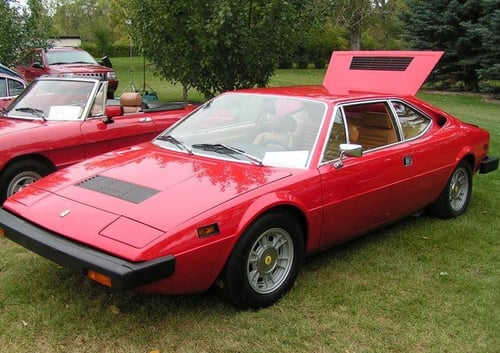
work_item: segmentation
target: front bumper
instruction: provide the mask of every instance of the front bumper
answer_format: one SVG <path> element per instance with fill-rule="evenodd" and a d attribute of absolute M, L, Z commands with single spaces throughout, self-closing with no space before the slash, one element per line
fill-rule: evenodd
<path fill-rule="evenodd" d="M 494 171 L 498 169 L 499 162 L 499 158 L 498 157 L 494 157 L 486 156 L 480 164 L 479 173 L 483 174 L 488 173 Z"/>
<path fill-rule="evenodd" d="M 111 287 L 122 290 L 131 289 L 149 284 L 171 276 L 175 270 L 175 256 L 167 256 L 149 261 L 136 263 L 124 260 L 89 247 L 69 240 L 28 222 L 3 209 L 0 209 L 0 227 L 7 238 L 44 257 L 65 267 L 85 275 L 90 271 L 94 271 L 109 277 L 111 281 Z"/>

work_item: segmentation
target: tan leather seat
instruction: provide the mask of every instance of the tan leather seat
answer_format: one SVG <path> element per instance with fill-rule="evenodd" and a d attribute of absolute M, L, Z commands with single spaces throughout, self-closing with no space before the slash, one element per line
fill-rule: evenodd
<path fill-rule="evenodd" d="M 359 131 L 359 136 L 357 142 L 362 145 L 365 149 L 369 149 L 397 142 L 397 136 L 391 120 L 388 114 L 375 112 L 365 112 L 362 118 L 358 120 L 359 124 L 357 127 Z"/>
<path fill-rule="evenodd" d="M 123 111 L 126 115 L 126 113 L 133 113 L 141 111 L 142 103 L 142 96 L 137 92 L 125 92 L 120 95 L 120 105 L 123 107 Z"/>
<path fill-rule="evenodd" d="M 253 143 L 256 144 L 272 146 L 272 145 L 284 147 L 291 150 L 295 150 L 300 149 L 303 138 L 304 130 L 304 125 L 307 118 L 307 113 L 303 110 L 290 115 L 275 117 L 270 117 L 267 126 L 271 131 L 262 132 L 254 139 Z"/>

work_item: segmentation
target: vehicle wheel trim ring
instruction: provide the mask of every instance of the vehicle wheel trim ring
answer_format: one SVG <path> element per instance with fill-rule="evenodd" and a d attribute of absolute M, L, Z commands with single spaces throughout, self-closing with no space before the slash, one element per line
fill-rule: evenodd
<path fill-rule="evenodd" d="M 41 178 L 41 175 L 33 171 L 26 171 L 17 175 L 9 184 L 7 191 L 7 197 L 9 197 L 25 188 L 26 187 Z"/>
<path fill-rule="evenodd" d="M 248 282 L 253 290 L 260 294 L 265 294 L 273 292 L 283 284 L 291 271 L 293 264 L 294 251 L 292 239 L 288 232 L 281 228 L 275 228 L 264 231 L 254 243 L 249 254 L 247 264 L 247 276 Z"/>
<path fill-rule="evenodd" d="M 451 208 L 455 211 L 459 211 L 464 205 L 466 201 L 468 195 L 469 185 L 469 179 L 465 170 L 462 168 L 456 170 L 452 177 L 450 184 L 449 200 Z"/>

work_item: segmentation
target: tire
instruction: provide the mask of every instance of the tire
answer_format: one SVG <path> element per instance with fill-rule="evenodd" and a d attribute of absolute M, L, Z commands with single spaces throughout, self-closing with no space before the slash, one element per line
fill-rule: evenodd
<path fill-rule="evenodd" d="M 271 212 L 262 216 L 249 226 L 236 245 L 220 277 L 216 282 L 216 289 L 223 298 L 239 308 L 245 309 L 249 308 L 254 309 L 264 308 L 273 304 L 292 288 L 298 275 L 301 266 L 304 253 L 304 238 L 302 230 L 297 220 L 287 212 Z"/>
<path fill-rule="evenodd" d="M 48 166 L 37 160 L 23 160 L 14 163 L 5 169 L 0 176 L 0 202 L 3 203 L 6 199 L 30 184 L 51 172 L 51 170 Z"/>
<path fill-rule="evenodd" d="M 472 170 L 470 164 L 463 160 L 457 166 L 453 172 L 444 189 L 436 202 L 430 206 L 430 212 L 438 218 L 447 219 L 453 218 L 461 215 L 465 213 L 469 204 L 472 192 Z"/>

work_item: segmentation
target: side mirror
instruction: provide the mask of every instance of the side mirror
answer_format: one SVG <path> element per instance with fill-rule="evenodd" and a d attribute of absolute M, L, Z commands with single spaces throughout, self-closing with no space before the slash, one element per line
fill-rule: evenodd
<path fill-rule="evenodd" d="M 105 118 L 103 119 L 103 123 L 108 124 L 114 123 L 113 117 L 114 119 L 114 117 L 123 115 L 123 109 L 121 106 L 117 105 L 109 105 L 111 106 L 106 106 L 105 111 Z"/>
<path fill-rule="evenodd" d="M 113 66 L 108 56 L 105 56 L 100 59 L 99 64 L 100 64 L 106 67 L 110 68 L 114 67 Z"/>
<path fill-rule="evenodd" d="M 341 158 L 345 155 L 346 156 L 357 157 L 361 157 L 362 155 L 362 146 L 358 144 L 340 144 L 340 148 Z"/>
<path fill-rule="evenodd" d="M 344 166 L 343 161 L 347 156 L 354 157 L 361 157 L 363 154 L 363 148 L 361 145 L 355 144 L 340 144 L 340 159 L 338 162 L 334 163 L 334 169 L 338 169 Z"/>
<path fill-rule="evenodd" d="M 42 64 L 38 62 L 34 62 L 32 65 L 33 68 L 39 69 L 43 69 L 43 65 Z"/>

